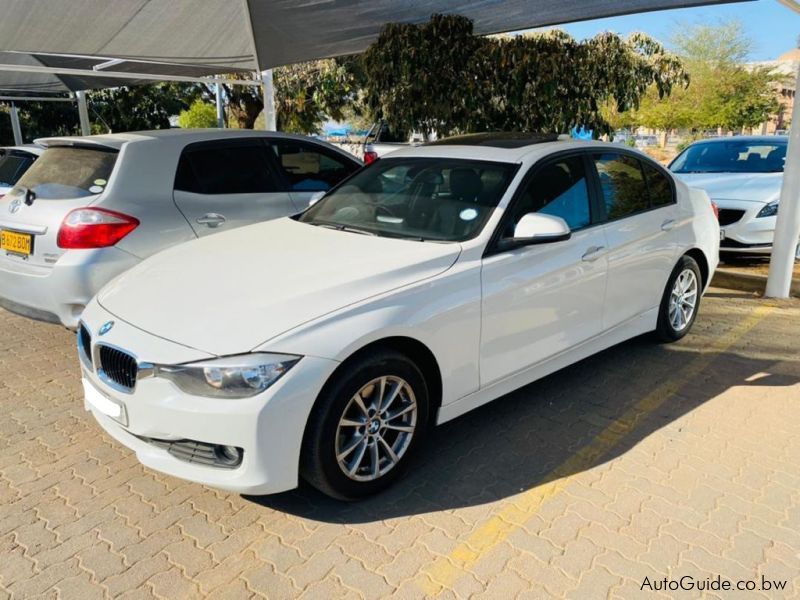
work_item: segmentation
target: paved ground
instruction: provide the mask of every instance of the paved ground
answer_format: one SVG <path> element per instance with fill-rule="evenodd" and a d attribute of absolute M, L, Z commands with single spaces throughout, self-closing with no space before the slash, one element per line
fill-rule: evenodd
<path fill-rule="evenodd" d="M 244 498 L 190 484 L 143 469 L 129 452 L 105 436 L 82 409 L 72 335 L 56 327 L 34 323 L 0 312 L 0 597 L 133 598 L 252 597 L 467 597 L 490 598 L 697 597 L 698 590 L 660 593 L 648 590 L 683 577 L 755 581 L 759 589 L 763 578 L 788 582 L 785 590 L 748 594 L 769 597 L 800 597 L 800 356 L 800 302 L 773 304 L 718 291 L 707 298 L 693 335 L 677 345 L 659 346 L 640 339 L 623 344 L 438 429 L 414 472 L 388 493 L 362 504 L 340 505 L 306 490 L 265 498 Z"/>

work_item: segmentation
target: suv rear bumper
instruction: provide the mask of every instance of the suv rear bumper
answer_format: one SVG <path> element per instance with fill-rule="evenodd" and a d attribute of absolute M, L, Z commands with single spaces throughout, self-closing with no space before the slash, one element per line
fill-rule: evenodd
<path fill-rule="evenodd" d="M 138 258 L 115 247 L 91 250 L 72 250 L 65 252 L 52 267 L 31 265 L 16 257 L 0 256 L 0 307 L 23 316 L 52 323 L 60 323 L 69 328 L 76 329 L 81 313 L 92 297 L 109 281 L 139 263 Z"/>

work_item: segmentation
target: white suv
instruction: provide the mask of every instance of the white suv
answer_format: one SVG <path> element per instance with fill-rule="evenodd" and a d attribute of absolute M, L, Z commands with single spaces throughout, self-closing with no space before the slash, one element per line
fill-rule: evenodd
<path fill-rule="evenodd" d="M 86 304 L 104 284 L 154 253 L 176 244 L 222 231 L 299 212 L 307 208 L 314 195 L 327 191 L 362 166 L 359 160 L 330 145 L 301 136 L 241 130 L 196 130 L 189 129 L 41 139 L 37 141 L 47 149 L 0 202 L 0 306 L 19 314 L 75 328 Z"/>

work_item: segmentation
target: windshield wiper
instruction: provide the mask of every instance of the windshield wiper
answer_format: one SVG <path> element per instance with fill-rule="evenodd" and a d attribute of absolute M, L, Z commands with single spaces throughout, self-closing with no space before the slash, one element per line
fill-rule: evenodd
<path fill-rule="evenodd" d="M 323 227 L 339 231 L 343 231 L 362 234 L 364 235 L 377 236 L 378 234 L 373 231 L 352 226 L 328 222 L 311 222 L 312 225 Z"/>

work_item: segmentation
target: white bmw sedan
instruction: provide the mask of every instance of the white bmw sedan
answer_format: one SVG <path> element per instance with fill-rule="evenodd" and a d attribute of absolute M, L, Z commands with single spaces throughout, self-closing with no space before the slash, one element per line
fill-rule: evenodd
<path fill-rule="evenodd" d="M 429 429 L 607 347 L 650 331 L 663 341 L 676 341 L 689 331 L 718 260 L 719 229 L 706 193 L 691 190 L 645 156 L 615 145 L 512 134 L 480 134 L 399 151 L 360 170 L 298 217 L 279 219 L 183 244 L 147 260 L 107 285 L 86 309 L 77 335 L 86 406 L 109 434 L 133 450 L 144 465 L 176 476 L 241 493 L 266 494 L 294 488 L 301 477 L 329 496 L 350 500 L 380 491 L 400 475 Z"/>

